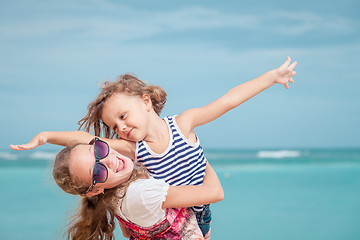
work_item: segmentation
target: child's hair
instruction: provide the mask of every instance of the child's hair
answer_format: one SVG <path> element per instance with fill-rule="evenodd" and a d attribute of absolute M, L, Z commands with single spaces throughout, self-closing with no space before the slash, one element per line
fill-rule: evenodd
<path fill-rule="evenodd" d="M 130 96 L 137 96 L 141 97 L 145 94 L 149 95 L 151 99 L 153 108 L 159 116 L 165 104 L 167 99 L 167 95 L 165 91 L 161 87 L 154 85 L 146 84 L 144 81 L 140 80 L 135 76 L 131 74 L 124 74 L 119 77 L 119 79 L 113 82 L 105 81 L 102 86 L 101 90 L 96 99 L 91 102 L 88 106 L 88 112 L 85 117 L 81 119 L 78 123 L 80 125 L 79 130 L 82 128 L 89 133 L 92 127 L 96 136 L 101 136 L 101 132 L 107 138 L 112 138 L 117 135 L 113 130 L 102 121 L 101 118 L 103 107 L 106 100 L 115 93 L 121 93 L 126 94 Z"/>
<path fill-rule="evenodd" d="M 58 186 L 65 192 L 75 195 L 79 195 L 82 197 L 81 204 L 77 213 L 72 217 L 71 221 L 68 225 L 67 235 L 67 239 L 81 240 L 84 239 L 103 239 L 110 240 L 114 239 L 113 232 L 115 228 L 115 212 L 116 202 L 125 196 L 126 190 L 130 183 L 140 178 L 147 176 L 147 170 L 141 165 L 136 165 L 131 176 L 127 181 L 112 189 L 105 189 L 103 194 L 99 194 L 92 197 L 86 197 L 86 192 L 89 186 L 81 182 L 76 176 L 71 176 L 69 168 L 69 164 L 71 152 L 77 145 L 65 148 L 57 154 L 54 165 L 53 174 L 54 179 Z"/>

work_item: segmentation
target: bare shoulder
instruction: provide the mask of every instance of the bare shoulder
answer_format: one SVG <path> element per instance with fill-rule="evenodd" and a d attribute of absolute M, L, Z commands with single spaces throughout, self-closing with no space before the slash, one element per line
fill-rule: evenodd
<path fill-rule="evenodd" d="M 192 113 L 192 109 L 189 109 L 176 116 L 175 119 L 177 124 L 180 129 L 184 133 L 183 129 L 184 130 L 191 128 L 192 116 L 191 111 Z"/>
<path fill-rule="evenodd" d="M 196 110 L 194 109 L 190 109 L 188 110 L 187 110 L 182 113 L 175 118 L 177 124 L 180 130 L 186 138 L 190 140 L 192 142 L 196 141 L 196 139 L 194 129 L 194 114 Z"/>

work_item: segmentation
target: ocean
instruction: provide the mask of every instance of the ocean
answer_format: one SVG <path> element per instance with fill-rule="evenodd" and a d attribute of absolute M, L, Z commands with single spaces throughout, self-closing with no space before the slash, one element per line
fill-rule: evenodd
<path fill-rule="evenodd" d="M 245 240 L 360 240 L 360 149 L 291 149 L 251 150 L 205 149 L 205 155 L 217 173 L 224 189 L 225 197 L 223 201 L 211 205 L 213 219 L 212 226 L 212 240 L 240 239 Z M 0 206 L 0 238 L 6 240 L 36 240 L 63 239 L 68 216 L 72 216 L 80 198 L 62 192 L 56 185 L 51 177 L 52 161 L 56 153 L 52 152 L 43 152 L 36 150 L 20 152 L 3 149 L 0 153 L 0 187 L 1 191 Z M 116 228 L 116 239 L 125 239 Z"/>

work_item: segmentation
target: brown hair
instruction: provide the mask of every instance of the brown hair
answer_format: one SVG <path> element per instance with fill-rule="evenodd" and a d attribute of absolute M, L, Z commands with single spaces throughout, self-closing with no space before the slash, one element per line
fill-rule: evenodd
<path fill-rule="evenodd" d="M 137 96 L 141 97 L 145 94 L 149 95 L 151 99 L 153 108 L 159 116 L 165 104 L 167 99 L 167 95 L 165 91 L 159 86 L 147 84 L 144 81 L 140 80 L 135 76 L 131 74 L 124 74 L 119 77 L 119 79 L 113 82 L 105 81 L 102 86 L 100 92 L 96 98 L 88 106 L 88 113 L 77 123 L 80 125 L 79 130 L 82 128 L 89 133 L 92 129 L 97 137 L 102 135 L 107 138 L 113 138 L 117 135 L 113 130 L 102 121 L 101 118 L 103 107 L 106 100 L 115 93 L 122 93 L 126 94 L 130 96 Z"/>
<path fill-rule="evenodd" d="M 81 240 L 86 239 L 103 239 L 110 240 L 114 239 L 113 232 L 115 228 L 115 212 L 116 202 L 125 196 L 126 190 L 130 183 L 140 178 L 147 178 L 147 170 L 141 165 L 135 165 L 134 169 L 130 177 L 127 181 L 112 189 L 105 189 L 103 194 L 99 194 L 92 197 L 86 197 L 86 192 L 89 186 L 87 186 L 74 176 L 70 175 L 69 165 L 71 152 L 77 145 L 65 148 L 57 154 L 54 165 L 53 173 L 53 177 L 58 186 L 64 191 L 71 194 L 83 196 L 80 205 L 80 206 L 76 214 L 72 218 L 68 226 L 67 235 L 67 239 Z"/>

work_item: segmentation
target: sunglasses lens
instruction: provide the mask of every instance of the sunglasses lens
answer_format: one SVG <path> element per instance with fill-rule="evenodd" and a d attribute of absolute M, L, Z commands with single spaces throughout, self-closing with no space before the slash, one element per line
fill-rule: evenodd
<path fill-rule="evenodd" d="M 93 173 L 93 179 L 97 182 L 101 183 L 106 181 L 108 173 L 107 174 L 107 170 L 105 166 L 99 163 L 97 163 L 94 168 Z"/>
<path fill-rule="evenodd" d="M 105 142 L 99 140 L 95 142 L 95 155 L 96 157 L 102 159 L 100 158 L 105 158 L 107 155 L 109 151 L 109 147 L 108 146 Z"/>

